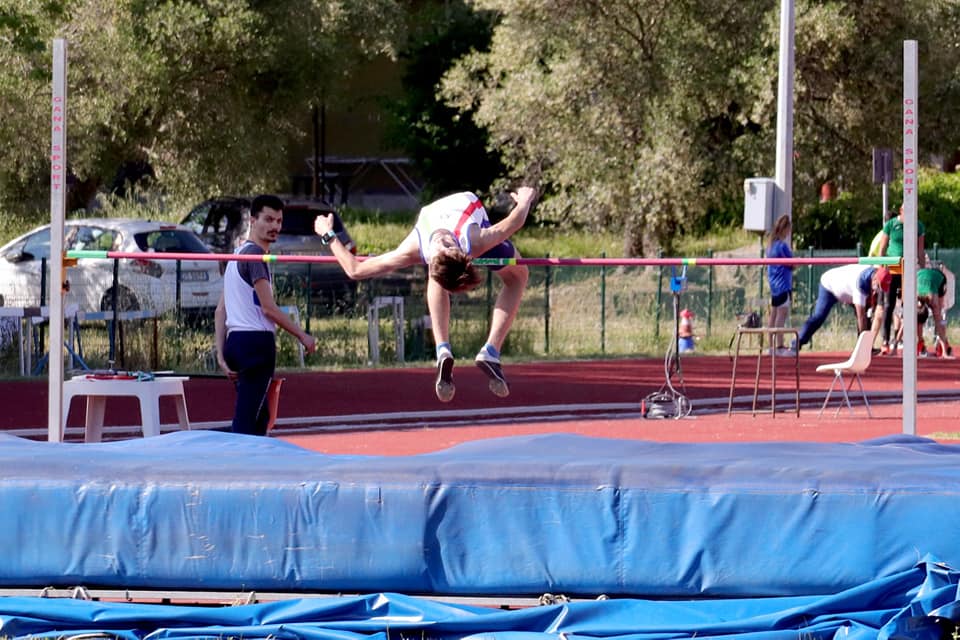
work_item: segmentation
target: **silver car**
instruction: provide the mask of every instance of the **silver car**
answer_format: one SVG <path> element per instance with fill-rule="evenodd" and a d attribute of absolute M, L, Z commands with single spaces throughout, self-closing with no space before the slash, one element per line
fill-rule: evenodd
<path fill-rule="evenodd" d="M 119 260 L 116 289 L 114 285 L 114 259 L 80 259 L 77 265 L 67 269 L 68 289 L 64 304 L 76 304 L 81 311 L 113 310 L 115 298 L 119 310 L 147 310 L 162 313 L 176 309 L 178 304 L 182 310 L 201 313 L 213 311 L 223 287 L 218 263 L 214 261 L 184 260 L 178 265 L 176 261 L 127 259 Z M 134 219 L 92 218 L 65 222 L 64 250 L 93 250 L 156 253 L 211 253 L 209 249 L 195 233 L 181 225 Z M 25 307 L 41 305 L 41 283 L 48 287 L 49 272 L 43 275 L 41 265 L 50 260 L 50 225 L 43 225 L 11 241 L 0 249 L 0 293 L 6 306 Z"/>

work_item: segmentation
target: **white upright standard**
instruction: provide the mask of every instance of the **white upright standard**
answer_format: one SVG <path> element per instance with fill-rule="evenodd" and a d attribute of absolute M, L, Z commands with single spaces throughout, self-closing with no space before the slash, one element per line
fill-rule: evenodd
<path fill-rule="evenodd" d="M 51 167 L 51 208 L 50 249 L 49 310 L 48 405 L 48 441 L 61 441 L 64 365 L 64 266 L 63 262 L 65 205 L 67 184 L 66 177 L 67 166 L 66 139 L 67 120 L 66 115 L 67 96 L 66 73 L 66 41 L 56 38 L 53 42 L 53 64 L 50 161 Z"/>
<path fill-rule="evenodd" d="M 919 172 L 918 137 L 918 73 L 917 40 L 904 41 L 903 58 L 904 62 L 902 119 L 903 125 L 903 262 L 902 282 L 903 334 L 903 433 L 916 435 L 917 391 L 917 316 L 915 312 L 917 285 L 917 246 L 918 238 L 917 215 L 917 195 Z"/>

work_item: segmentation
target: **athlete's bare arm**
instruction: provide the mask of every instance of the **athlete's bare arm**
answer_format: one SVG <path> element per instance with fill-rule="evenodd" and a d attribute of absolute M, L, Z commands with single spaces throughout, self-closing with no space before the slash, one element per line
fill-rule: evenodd
<path fill-rule="evenodd" d="M 478 230 L 476 237 L 471 238 L 471 251 L 474 256 L 479 256 L 510 237 L 524 225 L 531 207 L 537 195 L 536 190 L 530 187 L 521 187 L 512 195 L 515 201 L 515 206 L 504 219 L 488 228 Z"/>
<path fill-rule="evenodd" d="M 236 372 L 231 370 L 224 357 L 224 350 L 227 332 L 226 327 L 226 319 L 225 302 L 223 294 L 221 293 L 215 312 L 215 340 L 217 359 L 218 365 L 231 381 L 235 381 L 238 376 Z"/>
<path fill-rule="evenodd" d="M 368 257 L 361 260 L 354 255 L 337 239 L 332 240 L 329 245 L 338 262 L 348 277 L 354 280 L 368 279 L 384 275 L 396 270 L 420 263 L 419 243 L 415 232 L 411 232 L 401 243 L 398 247 L 381 255 Z M 318 235 L 322 235 L 332 230 L 333 220 L 332 214 L 318 216 L 315 222 L 315 231 Z"/>
<path fill-rule="evenodd" d="M 274 299 L 270 282 L 265 278 L 260 278 L 253 284 L 263 313 L 269 319 L 296 338 L 304 347 L 308 354 L 316 352 L 316 339 L 301 328 L 292 318 L 279 308 Z"/>

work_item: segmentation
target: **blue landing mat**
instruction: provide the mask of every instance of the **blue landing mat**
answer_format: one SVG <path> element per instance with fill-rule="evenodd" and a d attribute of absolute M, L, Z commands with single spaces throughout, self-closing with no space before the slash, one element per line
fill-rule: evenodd
<path fill-rule="evenodd" d="M 616 599 L 507 610 L 444 603 L 390 593 L 363 596 L 288 600 L 266 604 L 213 608 L 29 598 L 0 598 L 0 633 L 9 640 L 55 640 L 105 638 L 120 640 L 259 640 L 686 640 L 939 640 L 957 636 L 957 573 L 933 562 L 924 562 L 916 567 L 834 595 L 770 598 L 670 601 Z"/>
<path fill-rule="evenodd" d="M 858 444 L 792 443 L 678 444 L 592 438 L 564 434 L 504 438 L 467 443 L 439 452 L 407 457 L 327 456 L 276 440 L 213 432 L 177 432 L 157 437 L 100 444 L 54 444 L 0 436 L 0 512 L 5 516 L 0 539 L 0 586 L 78 586 L 123 588 L 483 595 L 598 594 L 656 597 L 727 597 L 794 596 L 835 593 L 913 568 L 926 555 L 960 566 L 960 448 L 902 435 Z"/>

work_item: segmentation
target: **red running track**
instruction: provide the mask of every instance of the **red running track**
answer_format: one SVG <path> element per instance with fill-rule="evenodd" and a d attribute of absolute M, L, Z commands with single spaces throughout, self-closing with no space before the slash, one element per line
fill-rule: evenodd
<path fill-rule="evenodd" d="M 326 452 L 401 455 L 441 449 L 469 439 L 561 431 L 605 437 L 685 442 L 780 440 L 856 441 L 902 432 L 902 410 L 895 397 L 903 383 L 900 357 L 875 358 L 863 381 L 873 399 L 874 419 L 868 419 L 863 405 L 853 395 L 855 416 L 844 410 L 835 419 L 832 407 L 819 420 L 816 416 L 832 375 L 815 373 L 816 365 L 845 359 L 846 353 L 802 353 L 800 360 L 800 389 L 805 399 L 799 418 L 783 405 L 794 400 L 792 359 L 777 359 L 778 414 L 769 414 L 770 358 L 763 358 L 760 383 L 761 409 L 755 416 L 750 411 L 756 356 L 741 356 L 737 374 L 735 414 L 725 414 L 733 364 L 727 356 L 689 356 L 682 359 L 684 391 L 694 407 L 691 416 L 680 420 L 644 420 L 639 417 L 640 400 L 664 385 L 663 359 L 631 359 L 503 364 L 511 386 L 511 397 L 501 400 L 488 392 L 484 376 L 470 361 L 460 362 L 454 372 L 458 395 L 448 404 L 439 403 L 433 393 L 433 367 L 286 373 L 277 426 L 273 434 L 301 445 Z M 935 435 L 941 440 L 951 440 L 960 428 L 960 360 L 925 359 L 918 361 L 918 388 L 922 401 L 918 406 L 917 435 Z M 46 437 L 47 382 L 40 380 L 0 382 L 5 409 L 0 416 L 0 429 L 31 437 Z M 204 427 L 220 426 L 232 417 L 234 388 L 223 379 L 195 378 L 185 384 L 191 423 Z M 122 398 L 107 402 L 106 425 L 118 427 L 140 424 L 135 401 Z M 83 419 L 82 401 L 74 401 L 68 420 L 68 439 L 77 439 Z M 163 406 L 160 417 L 164 424 L 176 422 L 172 406 Z"/>

